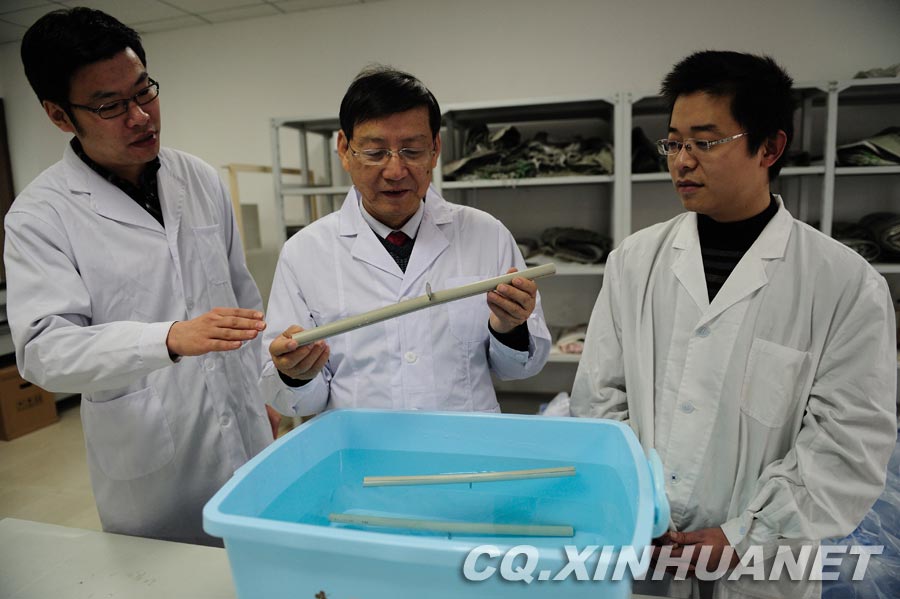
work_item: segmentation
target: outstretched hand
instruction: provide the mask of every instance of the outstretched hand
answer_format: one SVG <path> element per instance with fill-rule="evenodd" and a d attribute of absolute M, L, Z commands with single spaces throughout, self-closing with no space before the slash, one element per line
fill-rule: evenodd
<path fill-rule="evenodd" d="M 249 309 L 216 307 L 204 314 L 191 320 L 175 322 L 169 329 L 166 344 L 170 353 L 181 356 L 196 356 L 216 351 L 230 351 L 240 348 L 243 342 L 254 339 L 266 326 L 261 312 Z"/>

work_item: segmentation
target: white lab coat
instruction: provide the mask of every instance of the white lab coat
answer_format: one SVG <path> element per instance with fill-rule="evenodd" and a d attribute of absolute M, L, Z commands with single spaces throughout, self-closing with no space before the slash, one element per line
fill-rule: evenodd
<path fill-rule="evenodd" d="M 488 331 L 489 308 L 483 294 L 364 327 L 327 340 L 332 352 L 325 370 L 303 387 L 291 388 L 283 383 L 270 359 L 266 360 L 261 380 L 265 400 L 287 415 L 307 415 L 334 408 L 367 408 L 464 411 L 499 411 L 490 375 L 491 371 L 502 379 L 521 379 L 538 373 L 549 356 L 550 338 L 539 300 L 527 323 L 530 339 L 528 351 L 515 351 L 498 342 Z M 480 210 L 448 203 L 430 187 L 424 203 L 424 213 L 406 272 L 402 272 L 363 218 L 355 188 L 349 191 L 341 210 L 316 221 L 293 236 L 284 246 L 276 270 L 267 315 L 269 326 L 264 337 L 265 348 L 280 333 L 295 323 L 307 329 L 425 294 L 426 282 L 436 291 L 503 274 L 513 265 L 521 270 L 526 267 L 512 235 L 498 220 Z"/>
<path fill-rule="evenodd" d="M 246 268 L 229 197 L 214 169 L 192 156 L 165 148 L 160 151 L 159 190 L 166 229 L 128 196 L 94 172 L 67 145 L 63 160 L 46 170 L 19 195 L 6 218 L 7 311 L 22 377 L 50 391 L 82 393 L 81 411 L 93 490 L 105 531 L 192 542 L 212 541 L 202 531 L 201 509 L 206 501 L 242 464 L 273 440 L 257 384 L 261 346 L 259 338 L 232 352 L 170 360 L 165 342 L 171 323 L 201 315 L 217 305 L 261 309 L 261 297 Z"/>
<path fill-rule="evenodd" d="M 694 212 L 630 235 L 609 257 L 603 288 L 594 308 L 571 399 L 573 415 L 628 420 L 645 446 L 657 448 L 663 461 L 674 529 L 683 530 L 720 526 L 741 555 L 749 545 L 764 545 L 768 557 L 779 542 L 796 544 L 849 534 L 882 491 L 887 463 L 896 439 L 895 401 L 897 368 L 894 317 L 886 281 L 853 251 L 790 216 L 778 197 L 779 209 L 710 304 L 708 297 Z M 770 585 L 756 590 L 766 596 L 815 596 L 818 583 Z M 753 596 L 753 582 L 716 584 L 718 596 Z"/>

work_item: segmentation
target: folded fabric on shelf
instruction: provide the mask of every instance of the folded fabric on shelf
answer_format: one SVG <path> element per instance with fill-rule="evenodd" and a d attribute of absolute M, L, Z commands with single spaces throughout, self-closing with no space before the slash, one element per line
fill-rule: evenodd
<path fill-rule="evenodd" d="M 873 78 L 900 77 L 900 63 L 898 63 L 887 67 L 877 68 L 857 72 L 853 79 Z"/>
<path fill-rule="evenodd" d="M 569 227 L 554 227 L 544 230 L 541 236 L 541 243 L 555 256 L 562 259 L 585 264 L 592 264 L 604 261 L 611 249 L 612 243 L 609 238 L 598 233 L 584 229 Z"/>
<path fill-rule="evenodd" d="M 875 262 L 881 257 L 881 249 L 879 245 L 875 240 L 872 232 L 869 228 L 864 227 L 857 223 L 843 222 L 834 222 L 832 229 L 832 236 L 838 241 L 849 247 L 858 253 L 869 262 Z"/>
<path fill-rule="evenodd" d="M 870 230 L 874 240 L 880 246 L 882 253 L 882 258 L 888 260 L 900 260 L 900 214 L 892 213 L 874 213 L 863 217 L 860 221 L 860 225 Z"/>
<path fill-rule="evenodd" d="M 591 175 L 611 174 L 613 170 L 613 155 L 611 143 L 599 138 L 577 138 L 567 141 L 551 141 L 547 132 L 538 132 L 532 140 L 523 142 L 519 131 L 513 126 L 508 126 L 491 133 L 485 125 L 478 125 L 467 130 L 463 157 L 444 166 L 442 172 L 446 180 L 509 179 L 552 176 Z"/>
<path fill-rule="evenodd" d="M 562 353 L 567 354 L 582 354 L 588 325 L 586 323 L 563 329 L 556 341 L 556 349 Z"/>
<path fill-rule="evenodd" d="M 837 164 L 843 166 L 887 166 L 900 165 L 900 127 L 888 127 L 872 137 L 848 144 L 843 145 L 837 148 Z"/>

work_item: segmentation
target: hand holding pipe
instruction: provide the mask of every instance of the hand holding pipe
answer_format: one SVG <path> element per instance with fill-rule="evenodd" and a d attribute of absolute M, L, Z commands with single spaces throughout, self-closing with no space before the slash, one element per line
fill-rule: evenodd
<path fill-rule="evenodd" d="M 491 291 L 501 284 L 507 284 L 515 278 L 519 277 L 531 280 L 556 273 L 555 263 L 548 263 L 543 265 L 449 289 L 440 291 L 432 291 L 429 284 L 426 284 L 426 294 L 388 306 L 336 321 L 294 334 L 292 338 L 301 346 L 324 338 L 333 336 L 426 308 Z"/>

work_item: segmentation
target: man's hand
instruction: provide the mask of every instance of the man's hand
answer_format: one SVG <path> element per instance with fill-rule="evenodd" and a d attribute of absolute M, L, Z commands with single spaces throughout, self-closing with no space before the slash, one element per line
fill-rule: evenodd
<path fill-rule="evenodd" d="M 299 380 L 309 380 L 315 378 L 325 365 L 330 355 L 330 349 L 323 339 L 307 345 L 300 346 L 292 339 L 292 335 L 305 330 L 294 324 L 270 343 L 269 351 L 275 367 L 283 374 L 291 378 Z"/>
<path fill-rule="evenodd" d="M 507 333 L 526 321 L 533 311 L 536 303 L 537 285 L 533 280 L 517 277 L 512 280 L 510 284 L 501 284 L 494 290 L 487 293 L 487 300 L 491 313 L 489 319 L 490 326 L 497 333 Z M 510 268 L 507 273 L 517 272 L 517 268 Z"/>
<path fill-rule="evenodd" d="M 240 348 L 242 342 L 254 339 L 266 326 L 261 312 L 249 309 L 217 307 L 193 320 L 175 322 L 169 330 L 166 342 L 169 352 L 181 356 L 196 356 L 216 351 L 228 351 Z"/>
<path fill-rule="evenodd" d="M 709 558 L 706 563 L 701 565 L 706 572 L 715 572 L 724 556 L 730 559 L 728 569 L 732 569 L 741 561 L 737 553 L 730 545 L 726 536 L 720 527 L 714 527 L 687 532 L 668 532 L 653 541 L 653 563 L 657 559 L 663 545 L 672 545 L 671 558 L 681 557 L 687 551 L 691 551 L 690 560 L 691 564 L 688 569 L 689 576 L 693 576 L 698 563 L 702 547 L 707 546 L 711 547 Z M 685 548 L 691 546 L 689 550 Z"/>

